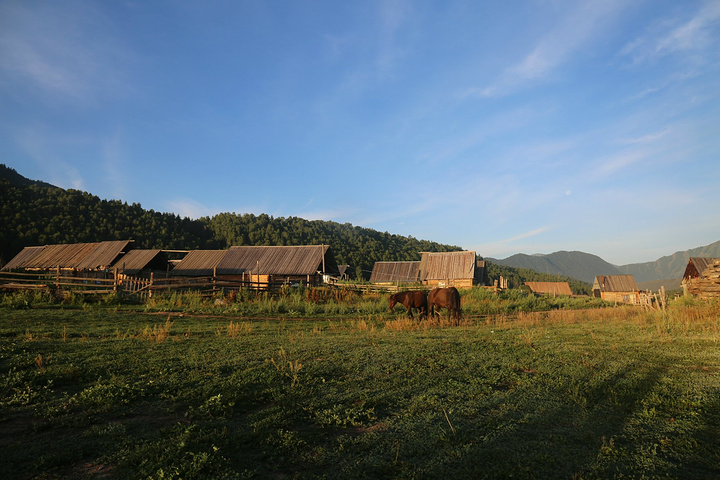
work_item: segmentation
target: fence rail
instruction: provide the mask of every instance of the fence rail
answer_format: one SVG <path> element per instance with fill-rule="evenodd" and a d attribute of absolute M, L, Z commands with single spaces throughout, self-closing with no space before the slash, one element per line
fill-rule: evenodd
<path fill-rule="evenodd" d="M 36 273 L 18 272 L 0 272 L 0 290 L 46 290 L 56 292 L 69 291 L 90 294 L 105 294 L 118 293 L 132 298 L 147 299 L 159 292 L 186 291 L 191 290 L 206 294 L 210 294 L 223 290 L 236 290 L 243 289 L 270 292 L 278 292 L 290 284 L 286 281 L 269 282 L 265 281 L 229 279 L 215 276 L 199 277 L 155 277 L 152 273 L 149 278 L 112 273 L 109 278 L 99 278 L 71 276 L 64 272 L 45 272 Z M 402 289 L 397 285 L 351 284 L 346 283 L 338 284 L 331 283 L 322 285 L 348 289 L 365 293 L 391 293 Z"/>

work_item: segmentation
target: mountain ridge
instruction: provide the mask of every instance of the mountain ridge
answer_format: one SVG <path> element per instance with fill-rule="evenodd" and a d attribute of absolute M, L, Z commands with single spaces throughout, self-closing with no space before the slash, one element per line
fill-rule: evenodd
<path fill-rule="evenodd" d="M 619 266 L 613 265 L 596 255 L 579 251 L 559 251 L 548 254 L 516 254 L 504 259 L 486 258 L 491 262 L 516 268 L 529 268 L 542 273 L 556 274 L 575 278 L 587 282 L 593 282 L 595 275 L 609 275 L 632 274 L 637 282 L 653 282 L 664 281 L 675 286 L 677 280 L 682 278 L 689 259 L 693 257 L 720 257 L 720 240 L 711 244 L 682 251 L 678 251 L 670 255 L 664 256 L 654 261 L 628 264 Z"/>

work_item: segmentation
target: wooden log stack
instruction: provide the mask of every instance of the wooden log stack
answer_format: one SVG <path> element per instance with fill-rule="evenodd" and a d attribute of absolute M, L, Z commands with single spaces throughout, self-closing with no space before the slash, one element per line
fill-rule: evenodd
<path fill-rule="evenodd" d="M 701 277 L 691 279 L 688 283 L 688 292 L 700 298 L 715 298 L 720 297 L 720 261 L 716 261 L 702 272 Z"/>

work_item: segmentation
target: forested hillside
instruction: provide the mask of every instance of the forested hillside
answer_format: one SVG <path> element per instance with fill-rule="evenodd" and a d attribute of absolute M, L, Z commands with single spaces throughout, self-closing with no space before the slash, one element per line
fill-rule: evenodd
<path fill-rule="evenodd" d="M 363 273 L 367 279 L 375 261 L 390 260 L 419 260 L 421 251 L 453 251 L 461 248 L 339 223 L 323 221 L 310 221 L 295 217 L 277 218 L 266 215 L 224 213 L 195 220 L 172 214 L 143 209 L 139 203 L 129 204 L 115 200 L 106 200 L 82 191 L 58 188 L 43 182 L 28 180 L 12 169 L 0 164 L 0 264 L 6 262 L 26 246 L 126 239 L 135 240 L 135 248 L 192 249 L 224 249 L 234 245 L 287 245 L 326 244 L 330 245 L 339 264 L 351 265 L 351 275 Z"/>

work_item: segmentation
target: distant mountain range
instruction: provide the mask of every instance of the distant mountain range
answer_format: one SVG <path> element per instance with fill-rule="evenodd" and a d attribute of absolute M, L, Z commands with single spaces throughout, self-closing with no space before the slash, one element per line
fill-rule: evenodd
<path fill-rule="evenodd" d="M 587 282 L 593 282 L 595 275 L 607 275 L 632 274 L 638 283 L 651 282 L 655 283 L 661 280 L 682 278 L 689 259 L 693 257 L 720 257 L 720 241 L 709 245 L 675 253 L 652 262 L 630 264 L 621 266 L 612 265 L 596 255 L 578 251 L 560 251 L 549 254 L 535 255 L 517 254 L 505 259 L 486 259 L 496 264 L 519 268 L 528 268 L 539 272 L 567 276 Z"/>

